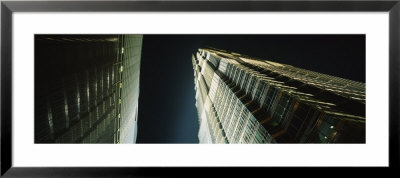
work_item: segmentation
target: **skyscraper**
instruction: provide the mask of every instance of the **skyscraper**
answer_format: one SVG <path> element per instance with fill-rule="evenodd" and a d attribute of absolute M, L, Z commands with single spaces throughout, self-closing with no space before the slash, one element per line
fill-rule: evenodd
<path fill-rule="evenodd" d="M 192 58 L 196 96 L 196 105 L 198 112 L 200 128 L 198 136 L 201 143 L 365 143 L 365 84 L 358 82 L 307 70 L 288 65 L 266 60 L 253 58 L 248 56 L 228 51 L 210 48 L 211 49 L 200 49 Z"/>
<path fill-rule="evenodd" d="M 139 87 L 139 76 L 142 42 L 142 35 L 35 35 L 35 143 L 135 143 L 137 132 L 137 122 Z"/>

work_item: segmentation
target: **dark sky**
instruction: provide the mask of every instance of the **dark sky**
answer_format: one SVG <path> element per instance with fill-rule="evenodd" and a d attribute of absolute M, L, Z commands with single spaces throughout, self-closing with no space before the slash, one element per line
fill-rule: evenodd
<path fill-rule="evenodd" d="M 281 63 L 357 81 L 365 82 L 365 35 L 360 35 L 144 35 L 143 41 L 140 78 L 140 89 L 138 119 L 138 132 L 137 143 L 198 143 L 197 135 L 199 126 L 195 104 L 194 75 L 190 57 L 198 48 L 209 46 Z"/>

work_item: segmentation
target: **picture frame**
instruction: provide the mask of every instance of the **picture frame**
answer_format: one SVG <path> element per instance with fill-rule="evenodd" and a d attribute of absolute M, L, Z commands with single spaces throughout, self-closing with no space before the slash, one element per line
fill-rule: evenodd
<path fill-rule="evenodd" d="M 150 11 L 165 12 L 191 12 L 195 11 L 204 12 L 215 12 L 219 11 L 230 12 L 262 12 L 266 11 L 277 12 L 283 11 L 288 12 L 318 12 L 322 11 L 335 12 L 389 12 L 389 109 L 389 168 L 398 167 L 399 159 L 399 126 L 398 122 L 399 116 L 399 102 L 400 96 L 399 81 L 400 51 L 399 53 L 400 33 L 400 5 L 399 0 L 387 1 L 353 1 L 348 0 L 344 1 L 2 1 L 1 6 L 1 122 L 1 176 L 31 176 L 40 177 L 49 176 L 96 177 L 100 176 L 104 177 L 145 176 L 151 175 L 154 176 L 173 175 L 177 168 L 154 167 L 150 168 L 113 167 L 101 168 L 97 167 L 39 168 L 29 168 L 13 167 L 12 162 L 12 51 L 12 22 L 13 12 L 146 12 Z M 185 168 L 185 171 L 208 172 L 203 170 L 199 171 L 198 168 Z"/>

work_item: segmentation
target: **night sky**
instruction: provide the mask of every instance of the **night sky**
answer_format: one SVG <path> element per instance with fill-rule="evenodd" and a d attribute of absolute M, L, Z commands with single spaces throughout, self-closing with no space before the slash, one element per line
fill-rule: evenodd
<path fill-rule="evenodd" d="M 138 132 L 137 143 L 198 143 L 197 133 L 199 128 L 197 111 L 195 105 L 194 74 L 191 61 L 191 55 L 195 53 L 198 48 L 209 46 L 230 51 L 289 65 L 357 81 L 365 82 L 365 35 L 359 35 L 144 35 L 143 40 L 140 76 L 140 89 L 138 119 Z"/>

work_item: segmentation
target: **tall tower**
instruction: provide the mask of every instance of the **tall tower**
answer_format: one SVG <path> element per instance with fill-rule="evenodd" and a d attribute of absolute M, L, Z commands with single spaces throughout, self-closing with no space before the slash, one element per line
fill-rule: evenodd
<path fill-rule="evenodd" d="M 35 143 L 136 143 L 139 87 L 139 77 L 142 40 L 142 35 L 35 35 Z"/>
<path fill-rule="evenodd" d="M 192 58 L 196 96 L 196 105 L 198 112 L 200 128 L 198 137 L 201 143 L 365 143 L 365 84 L 358 82 L 307 70 L 288 65 L 260 59 L 256 59 L 248 56 L 216 49 L 200 49 Z"/>

